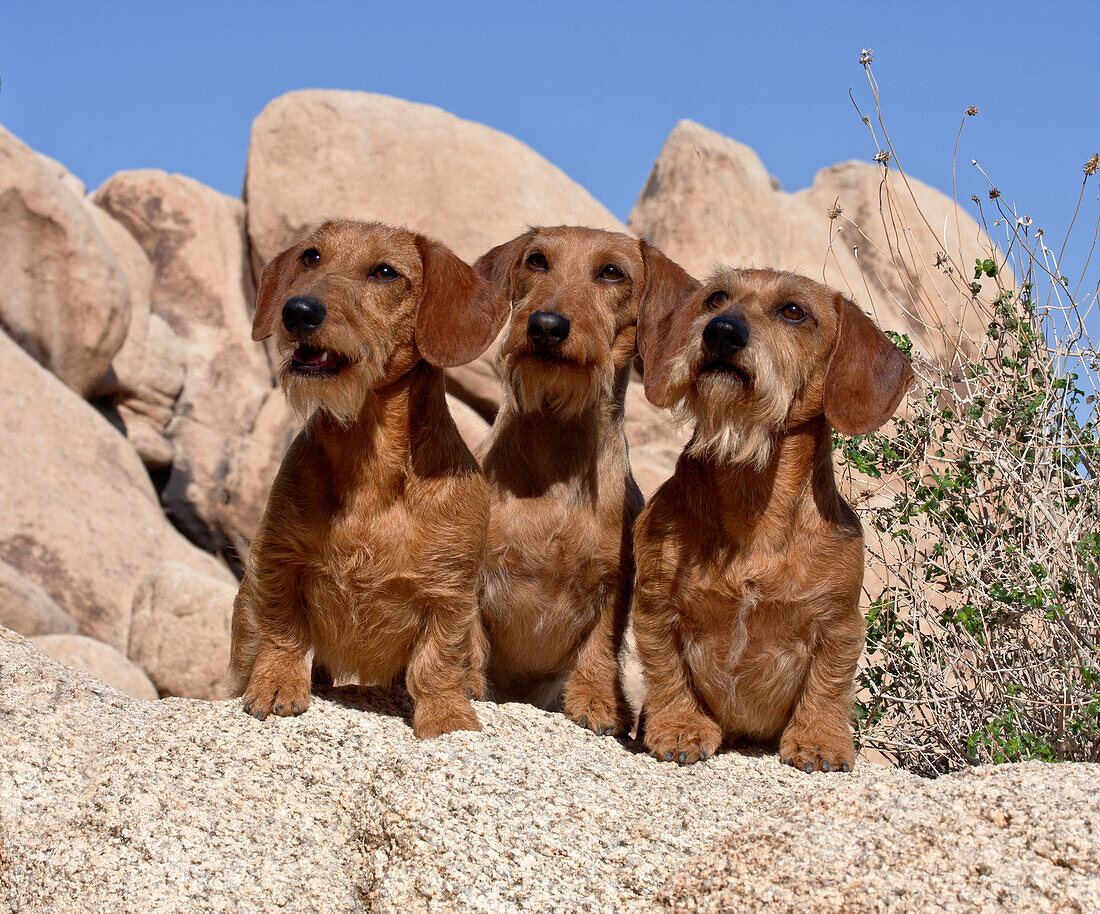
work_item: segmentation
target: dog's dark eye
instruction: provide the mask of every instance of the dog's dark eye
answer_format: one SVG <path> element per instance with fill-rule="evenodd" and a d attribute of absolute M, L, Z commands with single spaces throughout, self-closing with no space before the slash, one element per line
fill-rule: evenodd
<path fill-rule="evenodd" d="M 321 259 L 321 255 L 319 251 L 313 247 L 303 252 L 300 259 L 303 266 L 311 267 L 317 265 Z"/>
<path fill-rule="evenodd" d="M 399 274 L 393 267 L 385 263 L 383 263 L 376 266 L 369 275 L 371 279 L 383 282 L 391 282 L 399 278 Z"/>
<path fill-rule="evenodd" d="M 719 290 L 711 294 L 706 301 L 707 306 L 713 309 L 721 307 L 727 303 L 729 299 L 729 295 L 724 291 Z"/>
<path fill-rule="evenodd" d="M 548 268 L 548 263 L 546 257 L 541 253 L 536 252 L 530 254 L 526 259 L 526 264 L 530 269 L 538 271 L 546 271 Z"/>
<path fill-rule="evenodd" d="M 600 271 L 597 275 L 597 279 L 611 283 L 617 283 L 625 279 L 625 275 L 621 269 L 616 265 L 612 263 L 607 263 Z"/>
<path fill-rule="evenodd" d="M 786 320 L 792 323 L 798 323 L 804 320 L 807 316 L 806 312 L 797 303 L 789 302 L 782 306 L 779 310 L 779 315 Z"/>

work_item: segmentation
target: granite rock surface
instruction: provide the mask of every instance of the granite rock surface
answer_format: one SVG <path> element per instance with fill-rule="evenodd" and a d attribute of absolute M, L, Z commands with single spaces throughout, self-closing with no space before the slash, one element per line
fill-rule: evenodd
<path fill-rule="evenodd" d="M 852 775 L 810 775 L 782 766 L 771 753 L 729 751 L 689 768 L 658 762 L 620 741 L 583 731 L 561 716 L 518 705 L 476 705 L 485 731 L 456 733 L 423 743 L 414 739 L 401 695 L 357 688 L 327 690 L 299 718 L 254 720 L 233 703 L 174 699 L 140 703 L 40 655 L 17 635 L 1 632 L 0 654 L 0 906 L 24 912 L 143 911 L 445 912 L 719 910 L 767 911 L 1087 910 L 1100 889 L 1100 818 L 1095 802 L 1100 766 L 1033 764 L 986 769 L 929 782 L 894 769 L 859 764 Z"/>

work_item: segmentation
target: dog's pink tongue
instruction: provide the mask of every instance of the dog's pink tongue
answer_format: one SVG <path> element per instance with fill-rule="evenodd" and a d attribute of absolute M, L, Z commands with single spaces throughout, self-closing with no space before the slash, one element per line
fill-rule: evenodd
<path fill-rule="evenodd" d="M 323 364 L 328 358 L 328 350 L 317 350 L 303 347 L 295 351 L 294 356 L 294 360 L 300 364 L 315 366 Z"/>

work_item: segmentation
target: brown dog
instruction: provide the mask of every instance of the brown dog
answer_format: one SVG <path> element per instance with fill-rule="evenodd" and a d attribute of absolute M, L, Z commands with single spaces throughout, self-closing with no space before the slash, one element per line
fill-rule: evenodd
<path fill-rule="evenodd" d="M 487 438 L 477 453 L 492 490 L 492 514 L 480 595 L 490 696 L 497 700 L 524 700 L 549 709 L 561 704 L 570 718 L 602 734 L 620 731 L 628 715 L 619 680 L 618 658 L 633 578 L 631 529 L 643 502 L 630 470 L 623 424 L 623 404 L 636 345 L 637 318 L 642 301 L 667 302 L 685 294 L 695 283 L 685 272 L 647 244 L 622 234 L 577 227 L 536 228 L 486 253 L 474 267 L 503 291 L 514 306 L 500 345 L 498 360 L 504 380 L 505 398 Z"/>
<path fill-rule="evenodd" d="M 645 745 L 658 758 L 686 763 L 711 756 L 725 737 L 778 742 L 781 761 L 806 770 L 849 771 L 855 760 L 850 724 L 856 668 L 864 643 L 864 624 L 858 605 L 864 566 L 861 524 L 835 487 L 830 429 L 862 435 L 887 422 L 914 377 L 906 358 L 851 301 L 806 277 L 767 270 L 720 271 L 676 309 L 644 311 L 638 328 L 648 398 L 660 407 L 681 404 L 697 425 L 672 477 L 654 495 L 635 527 L 637 578 L 631 615 L 648 685 L 644 709 Z"/>
<path fill-rule="evenodd" d="M 387 683 L 402 674 L 414 702 L 413 729 L 419 738 L 480 726 L 468 697 L 470 632 L 476 620 L 476 575 L 483 557 L 489 513 L 489 492 L 446 407 L 442 367 L 470 362 L 488 347 L 508 312 L 500 295 L 447 249 L 409 232 L 375 223 L 329 222 L 263 269 L 252 337 L 262 341 L 274 328 L 279 351 L 286 356 L 279 377 L 294 408 L 311 417 L 288 451 L 273 486 L 233 610 L 231 666 L 246 710 L 258 717 L 302 713 L 310 700 L 310 655 L 333 676 L 356 676 L 361 682 Z"/>

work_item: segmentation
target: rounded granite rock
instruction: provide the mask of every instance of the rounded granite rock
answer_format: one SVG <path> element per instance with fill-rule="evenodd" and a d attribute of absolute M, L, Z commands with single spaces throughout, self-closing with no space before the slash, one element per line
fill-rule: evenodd
<path fill-rule="evenodd" d="M 429 912 L 728 910 L 759 911 L 1088 911 L 1100 886 L 1100 812 L 1095 803 L 1100 765 L 1010 765 L 927 781 L 894 769 L 861 764 L 850 774 L 802 774 L 760 751 L 728 751 L 688 768 L 655 761 L 628 740 L 598 736 L 557 715 L 521 705 L 476 703 L 483 732 L 460 731 L 421 743 L 411 735 L 408 698 L 399 693 L 351 687 L 323 690 L 300 717 L 256 721 L 233 702 L 168 699 L 153 703 L 131 701 L 39 655 L 17 636 L 0 632 L 0 808 L 0 906 L 37 911 Z"/>

